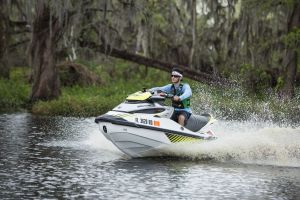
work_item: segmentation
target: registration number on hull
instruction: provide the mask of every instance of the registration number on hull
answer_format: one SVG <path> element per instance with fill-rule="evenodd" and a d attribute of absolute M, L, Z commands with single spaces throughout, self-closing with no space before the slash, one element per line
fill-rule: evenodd
<path fill-rule="evenodd" d="M 138 123 L 148 125 L 155 126 L 159 127 L 160 125 L 160 121 L 147 119 L 145 118 L 135 118 L 135 122 Z"/>

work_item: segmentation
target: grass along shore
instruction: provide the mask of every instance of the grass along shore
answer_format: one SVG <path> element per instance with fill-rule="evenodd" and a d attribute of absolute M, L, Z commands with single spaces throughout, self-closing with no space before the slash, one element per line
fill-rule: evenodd
<path fill-rule="evenodd" d="M 169 73 L 164 72 L 154 69 L 135 66 L 122 62 L 114 66 L 116 67 L 92 65 L 88 68 L 101 77 L 103 83 L 98 86 L 82 86 L 62 87 L 62 95 L 57 99 L 45 102 L 41 101 L 36 102 L 32 105 L 28 104 L 31 86 L 28 82 L 29 69 L 24 67 L 20 68 L 13 68 L 11 72 L 11 80 L 6 80 L 0 79 L 0 112 L 12 112 L 25 111 L 40 115 L 57 116 L 55 115 L 82 117 L 90 117 L 102 114 L 110 110 L 124 100 L 130 94 L 140 90 L 144 87 L 149 88 L 156 86 L 160 86 L 170 83 L 170 78 Z M 193 95 L 191 103 L 193 112 L 197 114 L 208 112 L 214 114 L 217 118 L 241 120 L 250 120 L 254 118 L 261 120 L 265 120 L 274 121 L 286 124 L 299 124 L 300 120 L 300 88 L 296 90 L 297 95 L 293 100 L 283 102 L 276 97 L 271 90 L 263 96 L 257 96 L 253 94 L 249 94 L 240 87 L 231 87 L 223 88 L 205 85 L 191 80 L 185 80 L 190 84 L 193 91 Z"/>

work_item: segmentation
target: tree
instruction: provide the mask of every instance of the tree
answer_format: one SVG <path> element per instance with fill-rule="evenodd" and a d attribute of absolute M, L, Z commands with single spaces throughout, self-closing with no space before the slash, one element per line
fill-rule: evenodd
<path fill-rule="evenodd" d="M 285 70 L 284 81 L 284 85 L 280 93 L 284 96 L 282 97 L 290 98 L 294 96 L 295 94 L 294 89 L 296 78 L 298 60 L 297 62 L 298 56 L 299 46 L 295 46 L 294 48 L 293 46 L 286 44 L 287 48 L 285 50 L 285 54 L 283 62 L 284 72 Z M 290 9 L 290 14 L 288 15 L 287 26 L 287 33 L 288 35 L 292 33 L 294 32 L 292 31 L 299 31 L 300 27 L 300 2 L 296 0 L 295 0 L 292 5 Z"/>
<path fill-rule="evenodd" d="M 61 1 L 31 0 L 26 1 L 16 0 L 9 2 L 18 2 L 19 10 L 31 26 L 30 58 L 33 69 L 33 84 L 31 97 L 33 101 L 40 99 L 51 99 L 59 96 L 59 82 L 55 66 L 58 61 L 68 58 L 72 60 L 77 57 L 90 59 L 91 53 L 99 52 L 143 64 L 147 66 L 160 68 L 164 70 L 174 64 L 189 69 L 193 78 L 193 71 L 200 76 L 193 79 L 200 80 L 202 76 L 206 80 L 221 80 L 220 77 L 228 77 L 246 70 L 243 80 L 254 92 L 259 84 L 265 80 L 260 76 L 264 75 L 268 85 L 275 86 L 280 77 L 283 81 L 282 94 L 289 97 L 293 95 L 293 90 L 297 63 L 297 48 L 283 42 L 298 35 L 299 25 L 299 0 L 268 0 L 264 1 L 256 0 L 229 0 L 225 1 L 215 0 L 177 0 L 163 1 L 151 0 L 145 1 L 123 0 L 93 0 L 83 1 L 67 0 Z M 13 15 L 4 9 L 5 5 L 0 9 L 1 13 L 7 13 L 0 20 L 0 25 L 5 27 L 0 30 L 0 34 L 4 35 L 4 31 L 11 27 L 7 25 L 7 19 Z M 0 59 L 5 57 L 2 52 L 7 53 L 7 51 L 0 51 Z M 21 4 L 25 4 L 23 12 Z M 1 45 L 6 45 L 7 39 Z M 87 45 L 93 43 L 97 45 Z M 15 38 L 14 34 L 10 37 Z"/>
<path fill-rule="evenodd" d="M 51 16 L 49 5 L 44 1 L 37 1 L 36 8 L 36 14 L 33 23 L 33 29 L 30 47 L 30 62 L 33 69 L 33 85 L 31 95 L 31 101 L 35 101 L 41 99 L 46 100 L 58 97 L 60 93 L 59 83 L 59 79 L 57 71 L 55 64 L 56 59 L 55 57 L 54 50 L 57 43 L 61 36 L 62 27 L 57 17 L 52 15 Z"/>
<path fill-rule="evenodd" d="M 196 20 L 197 16 L 196 11 L 197 4 L 196 0 L 192 0 L 191 11 L 191 28 L 192 40 L 191 44 L 189 57 L 188 66 L 192 68 L 193 62 L 194 53 L 196 38 Z"/>
<path fill-rule="evenodd" d="M 76 13 L 74 10 L 78 9 L 78 7 L 73 7 L 72 1 L 68 0 L 64 1 L 48 1 L 40 0 L 35 2 L 35 14 L 32 25 L 32 35 L 29 49 L 30 55 L 30 62 L 33 69 L 33 83 L 30 100 L 32 101 L 41 100 L 49 100 L 58 97 L 60 93 L 60 85 L 59 78 L 56 66 L 58 59 L 57 53 L 59 49 L 61 40 L 69 25 L 71 17 Z M 82 1 L 77 1 L 79 7 Z"/>
<path fill-rule="evenodd" d="M 9 6 L 7 1 L 5 0 L 0 0 L 0 77 L 9 79 L 9 68 L 7 56 L 8 56 L 8 50 L 10 38 L 9 31 Z"/>
<path fill-rule="evenodd" d="M 81 43 L 82 48 L 83 47 L 87 47 L 93 49 L 98 52 L 106 54 L 106 50 L 108 50 L 109 54 L 107 55 L 114 57 L 119 58 L 137 63 L 141 65 L 149 66 L 165 71 L 170 72 L 173 67 L 174 67 L 178 68 L 182 70 L 184 74 L 184 76 L 203 83 L 210 84 L 221 85 L 226 85 L 233 84 L 233 82 L 229 82 L 229 81 L 221 78 L 212 76 L 209 74 L 203 73 L 193 69 L 174 63 L 162 62 L 164 61 L 154 59 L 147 57 L 142 56 L 134 53 L 129 52 L 125 50 L 121 50 L 114 48 L 113 48 L 109 45 L 106 46 L 102 45 L 97 45 L 97 44 L 93 42 L 88 42 L 86 41 Z"/>

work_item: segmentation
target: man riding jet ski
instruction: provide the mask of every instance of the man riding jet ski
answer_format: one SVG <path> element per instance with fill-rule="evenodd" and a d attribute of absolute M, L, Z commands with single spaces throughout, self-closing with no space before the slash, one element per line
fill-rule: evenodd
<path fill-rule="evenodd" d="M 210 114 L 198 115 L 192 114 L 189 107 L 189 99 L 191 95 L 191 90 L 188 84 L 181 84 L 182 74 L 177 70 L 172 70 L 172 83 L 163 87 L 157 88 L 153 88 L 148 91 L 140 91 L 128 96 L 124 102 L 117 106 L 112 110 L 103 115 L 96 117 L 95 122 L 99 125 L 101 133 L 123 152 L 132 157 L 161 156 L 164 154 L 163 149 L 169 145 L 176 143 L 186 143 L 207 141 L 216 138 L 208 127 L 211 124 L 216 121 Z M 168 98 L 172 98 L 172 106 L 165 106 L 164 102 Z M 154 92 L 161 89 L 161 92 Z"/>
<path fill-rule="evenodd" d="M 183 79 L 183 75 L 182 71 L 176 68 L 173 68 L 171 74 L 171 80 L 172 84 L 169 84 L 162 87 L 157 87 L 150 89 L 151 92 L 158 91 L 160 91 L 159 95 L 164 96 L 167 94 L 172 94 L 173 96 L 172 101 L 172 105 L 175 109 L 171 119 L 178 122 L 180 125 L 185 126 L 187 121 L 191 115 L 190 103 L 190 99 L 192 95 L 192 91 L 188 83 L 181 83 L 182 79 Z"/>

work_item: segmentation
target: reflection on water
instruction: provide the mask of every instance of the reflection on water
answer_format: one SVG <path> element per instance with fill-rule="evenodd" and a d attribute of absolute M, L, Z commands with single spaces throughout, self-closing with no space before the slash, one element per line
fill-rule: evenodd
<path fill-rule="evenodd" d="M 38 117 L 27 114 L 0 115 L 0 199 L 115 199 L 238 199 L 300 199 L 300 168 L 297 164 L 299 153 L 297 146 L 299 140 L 291 144 L 291 148 L 296 152 L 297 156 L 286 158 L 289 159 L 294 158 L 296 162 L 287 159 L 285 167 L 274 164 L 262 165 L 257 162 L 251 163 L 257 156 L 261 162 L 262 153 L 251 157 L 245 162 L 246 155 L 250 154 L 247 150 L 255 150 L 255 136 L 247 140 L 251 142 L 241 143 L 243 136 L 233 141 L 221 134 L 232 136 L 221 128 L 224 124 L 216 128 L 222 143 L 217 141 L 213 146 L 192 146 L 193 148 L 182 147 L 183 156 L 175 154 L 171 157 L 165 158 L 130 159 L 118 150 L 102 136 L 92 118 L 88 119 L 56 117 Z M 283 144 L 276 140 L 288 140 L 275 131 L 277 135 L 270 143 L 262 142 L 276 149 L 273 145 Z M 226 155 L 230 154 L 233 160 L 219 159 L 217 155 L 227 150 Z M 209 151 L 214 159 L 210 160 L 201 159 Z M 297 139 L 294 130 L 289 130 L 293 138 Z M 278 147 L 281 152 L 284 148 L 279 145 Z M 263 130 L 263 135 L 268 135 Z M 242 149 L 236 149 L 248 145 Z M 234 157 L 234 151 L 238 154 Z M 248 134 L 244 132 L 244 137 Z"/>

